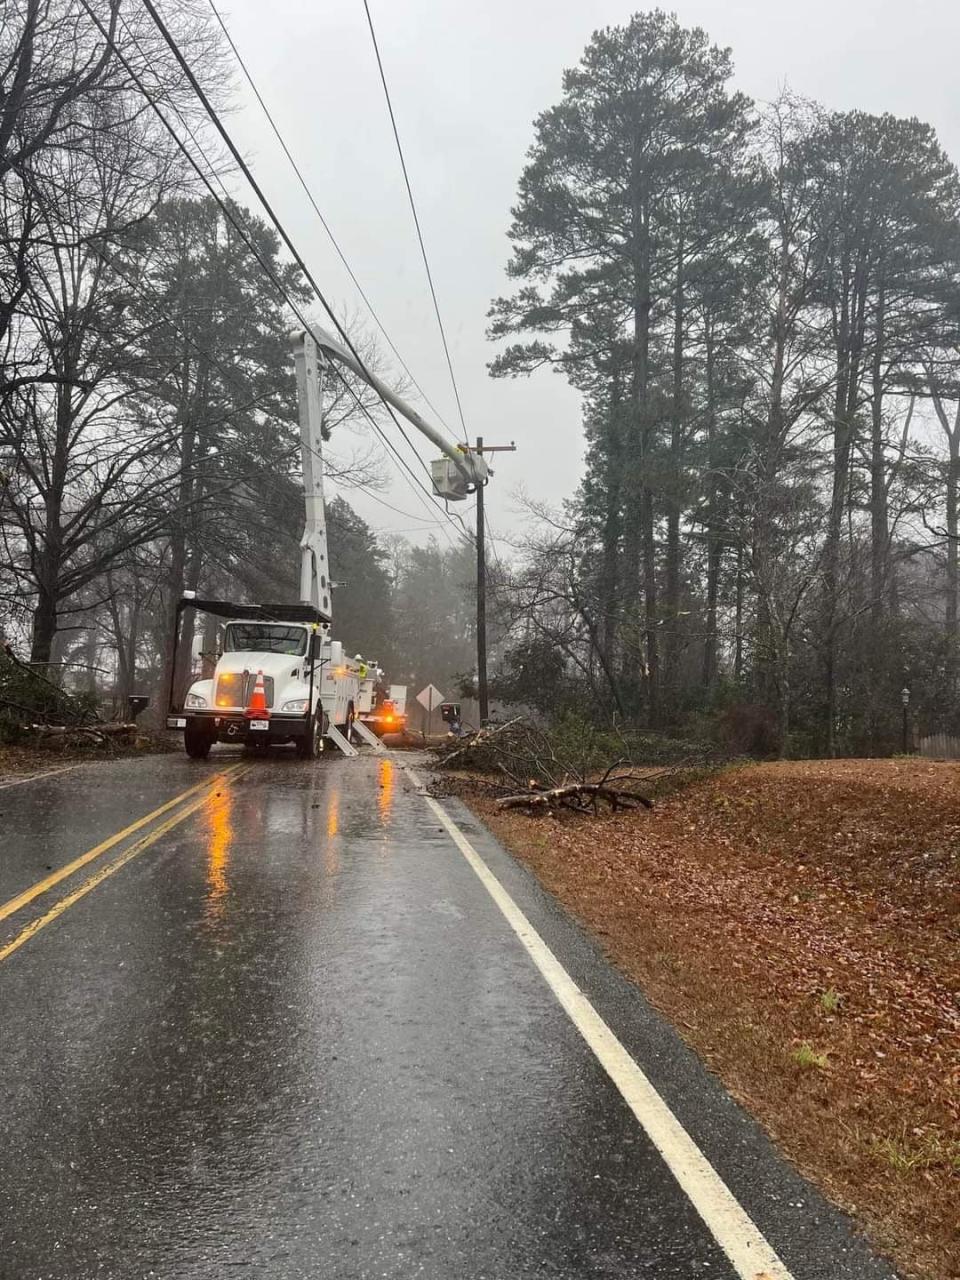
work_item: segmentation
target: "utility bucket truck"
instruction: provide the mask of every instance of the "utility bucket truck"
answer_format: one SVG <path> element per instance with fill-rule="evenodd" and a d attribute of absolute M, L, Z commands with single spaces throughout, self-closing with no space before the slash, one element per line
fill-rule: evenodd
<path fill-rule="evenodd" d="M 369 707 L 362 704 L 357 718 L 378 737 L 388 734 L 402 733 L 406 726 L 405 702 L 406 698 L 406 686 L 397 685 L 385 686 L 377 681 Z"/>
<path fill-rule="evenodd" d="M 488 476 L 487 464 L 448 442 L 367 369 L 356 356 L 320 330 L 318 342 L 312 333 L 298 333 L 294 340 L 305 507 L 300 566 L 300 603 L 287 605 L 238 604 L 186 595 L 177 604 L 174 633 L 174 656 L 180 649 L 180 626 L 184 610 L 192 608 L 225 620 L 214 672 L 192 682 L 180 702 L 176 657 L 171 663 L 167 728 L 182 731 L 187 755 L 203 758 L 217 740 L 258 746 L 293 742 L 302 758 L 313 758 L 329 740 L 348 756 L 358 754 L 350 739 L 353 730 L 372 743 L 376 741 L 367 726 L 355 720 L 358 711 L 372 712 L 376 677 L 361 657 L 348 658 L 341 643 L 331 638 L 332 605 L 323 490 L 322 445 L 322 383 L 330 359 L 344 365 L 361 377 L 444 452 L 443 481 L 450 497 L 463 497 Z"/>
<path fill-rule="evenodd" d="M 349 741 L 365 667 L 343 653 L 343 645 L 326 637 L 322 615 L 308 605 L 272 606 L 245 605 L 185 596 L 177 607 L 177 632 L 184 609 L 191 608 L 224 619 L 221 647 L 212 676 L 192 682 L 180 708 L 172 698 L 167 727 L 183 731 L 186 754 L 203 759 L 216 741 L 266 748 L 270 744 L 293 743 L 301 758 L 315 758 L 329 739 L 349 754 L 355 753 Z"/>

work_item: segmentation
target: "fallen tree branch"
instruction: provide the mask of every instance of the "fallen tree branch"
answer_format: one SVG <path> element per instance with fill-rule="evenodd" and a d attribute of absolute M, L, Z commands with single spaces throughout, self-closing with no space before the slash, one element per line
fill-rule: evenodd
<path fill-rule="evenodd" d="M 71 735 L 84 735 L 106 739 L 111 737 L 128 736 L 135 734 L 137 725 L 130 723 L 104 722 L 86 725 L 63 725 L 33 724 L 20 726 L 25 730 L 35 734 L 41 738 L 45 737 Z"/>
<path fill-rule="evenodd" d="M 505 809 L 527 808 L 532 810 L 563 807 L 581 811 L 597 810 L 598 802 L 605 801 L 613 811 L 641 807 L 653 809 L 653 802 L 642 794 L 613 788 L 600 783 L 571 783 L 548 789 L 534 788 L 524 793 L 500 798 L 497 802 L 498 807 Z"/>
<path fill-rule="evenodd" d="M 452 767 L 454 763 L 463 761 L 471 755 L 488 745 L 520 723 L 522 718 L 518 717 L 501 725 L 491 726 L 480 730 L 465 740 L 455 738 L 452 743 L 444 743 L 434 749 L 444 767 Z"/>
<path fill-rule="evenodd" d="M 14 690 L 22 697 L 33 699 L 33 690 L 38 692 L 35 704 L 24 708 L 24 704 L 4 699 L 4 704 L 15 709 L 24 710 L 34 719 L 42 717 L 46 723 L 63 720 L 75 723 L 78 727 L 100 723 L 100 718 L 93 710 L 85 706 L 72 694 L 58 685 L 31 665 L 19 658 L 9 643 L 4 643 L 2 650 L 3 655 L 22 676 L 27 683 Z"/>

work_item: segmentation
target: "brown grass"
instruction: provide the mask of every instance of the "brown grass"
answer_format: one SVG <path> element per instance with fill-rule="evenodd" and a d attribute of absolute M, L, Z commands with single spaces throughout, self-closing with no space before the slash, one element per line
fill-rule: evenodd
<path fill-rule="evenodd" d="M 620 814 L 592 819 L 534 819 L 498 812 L 486 797 L 471 801 L 484 820 L 597 935 L 615 962 L 636 981 L 775 1137 L 784 1152 L 858 1220 L 877 1245 L 892 1255 L 906 1275 L 933 1280 L 960 1278 L 960 765 L 906 761 L 781 762 L 726 770 L 664 799 L 653 813 Z"/>

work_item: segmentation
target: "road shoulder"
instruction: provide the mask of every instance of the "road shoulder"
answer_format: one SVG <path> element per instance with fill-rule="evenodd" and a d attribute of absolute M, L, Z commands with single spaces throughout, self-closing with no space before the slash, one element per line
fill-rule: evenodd
<path fill-rule="evenodd" d="M 725 1183 L 796 1277 L 830 1276 L 834 1280 L 887 1280 L 896 1273 L 859 1237 L 853 1224 L 790 1166 L 756 1122 L 686 1044 L 674 1026 L 648 1002 L 634 981 L 610 965 L 600 946 L 544 887 L 530 868 L 505 848 L 484 822 L 459 799 L 447 797 L 444 806 L 600 1014 L 616 1034 Z"/>

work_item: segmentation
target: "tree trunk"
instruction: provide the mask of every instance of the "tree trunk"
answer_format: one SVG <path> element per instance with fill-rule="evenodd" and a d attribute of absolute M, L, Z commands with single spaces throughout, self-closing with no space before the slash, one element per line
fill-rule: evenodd
<path fill-rule="evenodd" d="M 647 703 L 648 724 L 652 727 L 658 726 L 661 718 L 660 695 L 659 625 L 656 570 L 654 496 L 648 482 L 646 462 L 652 450 L 653 432 L 649 403 L 649 338 L 651 299 L 651 265 L 647 212 L 642 191 L 635 179 L 632 193 L 634 350 L 633 355 L 633 449 L 631 449 L 629 503 L 638 518 L 638 547 L 642 563 Z"/>
<path fill-rule="evenodd" d="M 789 654 L 784 643 L 778 664 L 777 697 L 776 703 L 777 719 L 777 756 L 782 759 L 786 756 L 790 730 L 790 723 Z"/>
<path fill-rule="evenodd" d="M 30 660 L 32 664 L 42 664 L 47 667 L 51 662 L 53 642 L 58 627 L 57 597 L 44 582 L 39 588 L 37 605 L 33 616 Z"/>
<path fill-rule="evenodd" d="M 678 690 L 679 632 L 681 608 L 681 547 L 680 540 L 683 428 L 684 294 L 684 244 L 681 236 L 677 248 L 675 272 L 672 377 L 672 396 L 670 438 L 669 492 L 667 502 L 665 576 L 665 637 L 664 670 L 665 699 L 670 713 L 674 712 Z"/>
<path fill-rule="evenodd" d="M 140 609 L 138 602 L 132 601 L 130 607 L 129 615 L 126 622 L 126 635 L 121 628 L 116 631 L 116 639 L 118 658 L 118 678 L 116 688 L 117 711 L 125 717 L 129 697 L 136 692 L 136 656 L 139 639 Z"/>
<path fill-rule="evenodd" d="M 703 654 L 702 681 L 704 696 L 708 699 L 712 697 L 716 686 L 718 670 L 717 654 L 718 644 L 718 608 L 719 586 L 723 563 L 723 542 L 721 536 L 712 528 L 708 534 L 706 596 L 706 630 Z"/>
<path fill-rule="evenodd" d="M 83 649 L 84 664 L 85 668 L 82 678 L 83 687 L 87 693 L 94 694 L 98 693 L 97 673 L 97 659 L 99 652 L 99 641 L 95 627 L 91 626 L 87 631 Z"/>
<path fill-rule="evenodd" d="M 602 557 L 600 579 L 600 607 L 602 611 L 600 633 L 605 665 L 611 671 L 615 669 L 615 652 L 620 610 L 618 604 L 620 590 L 619 571 L 622 525 L 622 478 L 623 460 L 621 442 L 622 388 L 619 372 L 615 372 L 611 388 L 611 400 L 606 430 L 605 453 L 605 509 L 602 536 Z M 639 576 L 638 571 L 632 581 L 635 585 Z"/>
<path fill-rule="evenodd" d="M 949 440 L 949 455 L 946 490 L 946 528 L 947 534 L 946 571 L 945 627 L 947 647 L 947 663 L 948 697 L 955 698 L 958 676 L 958 597 L 960 593 L 960 570 L 957 565 L 960 560 L 960 512 L 957 507 L 960 496 L 960 405 L 958 405 L 956 422 Z"/>
<path fill-rule="evenodd" d="M 856 267 L 851 273 L 848 253 L 844 253 L 841 269 L 840 302 L 835 349 L 837 368 L 834 408 L 832 484 L 824 560 L 825 605 L 823 644 L 825 696 L 824 754 L 831 758 L 836 755 L 837 691 L 837 642 L 839 626 L 840 582 L 840 547 L 849 486 L 851 450 L 855 428 L 860 380 L 860 362 L 863 349 L 865 298 L 865 272 L 864 251 L 861 247 Z"/>
<path fill-rule="evenodd" d="M 176 609 L 186 585 L 187 549 L 187 515 L 192 495 L 192 465 L 195 448 L 195 433 L 191 424 L 185 424 L 181 431 L 181 472 L 178 489 L 178 513 L 172 524 L 169 549 L 170 559 L 166 580 L 166 621 L 164 631 L 164 656 L 161 681 L 160 698 L 166 700 L 169 691 L 173 686 L 175 700 L 185 677 L 182 667 L 182 643 L 175 647 Z"/>
<path fill-rule="evenodd" d="M 735 680 L 738 685 L 742 684 L 743 674 L 743 634 L 745 593 L 744 570 L 744 550 L 742 538 L 737 544 L 735 591 L 735 639 L 734 672 Z"/>
<path fill-rule="evenodd" d="M 715 364 L 715 346 L 713 326 L 708 315 L 704 333 L 706 360 L 708 501 L 706 532 L 707 538 L 706 611 L 702 669 L 702 685 L 704 698 L 710 699 L 714 691 L 717 673 L 717 650 L 718 644 L 717 623 L 719 584 L 722 565 L 723 537 L 718 525 L 720 521 L 720 496 L 715 453 L 716 417 L 714 368 Z"/>
<path fill-rule="evenodd" d="M 883 376 L 882 363 L 884 340 L 885 296 L 881 285 L 877 300 L 877 317 L 871 365 L 872 396 L 871 413 L 871 473 L 870 488 L 871 544 L 870 610 L 871 626 L 867 712 L 871 751 L 878 750 L 882 728 L 880 721 L 883 694 L 886 683 L 888 653 L 885 636 L 887 594 L 886 589 L 889 531 L 888 520 L 887 472 L 883 423 Z"/>
<path fill-rule="evenodd" d="M 197 488 L 197 467 L 202 460 L 198 429 L 200 371 L 195 369 L 185 327 L 179 372 L 180 382 L 179 420 L 180 424 L 180 471 L 176 514 L 172 522 L 170 540 L 170 564 L 166 579 L 166 626 L 160 697 L 165 701 L 171 688 L 175 702 L 179 705 L 189 678 L 188 661 L 193 635 L 193 611 L 184 613 L 180 643 L 175 645 L 176 612 L 178 603 L 188 585 L 187 572 L 191 549 L 196 547 L 195 504 Z M 189 323 L 185 315 L 181 297 L 181 314 L 185 325 Z"/>
<path fill-rule="evenodd" d="M 60 579 L 63 566 L 63 504 L 67 481 L 69 441 L 73 420 L 72 390 L 77 371 L 70 346 L 66 343 L 61 356 L 61 381 L 56 390 L 55 426 L 56 436 L 50 463 L 49 481 L 44 498 L 44 524 L 38 538 L 41 548 L 35 574 L 38 590 L 38 601 L 33 623 L 31 662 L 49 664 L 58 624 L 58 607 L 61 597 Z"/>
<path fill-rule="evenodd" d="M 661 688 L 658 628 L 658 594 L 656 574 L 655 521 L 652 491 L 644 484 L 641 497 L 641 517 L 643 544 L 645 615 L 644 619 L 647 662 L 648 720 L 650 728 L 658 728 L 661 721 L 660 692 Z"/>

